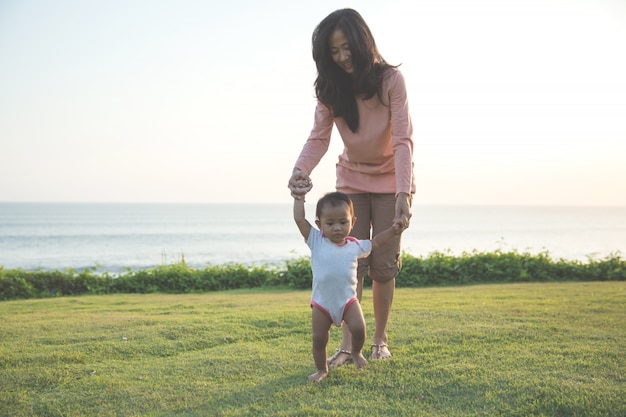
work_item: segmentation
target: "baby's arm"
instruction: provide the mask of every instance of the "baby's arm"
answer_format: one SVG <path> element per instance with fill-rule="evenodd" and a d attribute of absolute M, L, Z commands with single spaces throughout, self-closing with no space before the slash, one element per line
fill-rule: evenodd
<path fill-rule="evenodd" d="M 305 215 L 304 198 L 294 198 L 294 204 L 293 209 L 294 219 L 304 239 L 308 239 L 309 234 L 312 226 L 306 219 Z"/>
<path fill-rule="evenodd" d="M 392 238 L 396 236 L 402 234 L 403 228 L 400 223 L 396 222 L 392 226 L 380 233 L 375 236 L 372 240 L 372 251 L 373 251 L 385 245 L 390 242 Z"/>

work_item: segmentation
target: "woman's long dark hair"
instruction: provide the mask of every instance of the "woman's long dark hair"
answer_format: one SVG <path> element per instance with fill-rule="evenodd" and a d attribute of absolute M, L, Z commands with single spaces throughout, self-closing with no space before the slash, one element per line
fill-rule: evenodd
<path fill-rule="evenodd" d="M 383 74 L 386 69 L 392 66 L 385 62 L 377 49 L 375 41 L 369 28 L 359 13 L 352 9 L 341 9 L 330 14 L 317 26 L 313 33 L 312 42 L 313 58 L 316 64 L 318 74 L 314 84 L 317 99 L 331 109 L 335 117 L 343 117 L 347 123 L 352 132 L 357 132 L 359 124 L 359 117 L 356 98 L 361 97 L 367 100 L 377 94 L 382 103 L 381 91 Z M 347 38 L 354 70 L 353 74 L 348 74 L 333 61 L 330 50 L 329 41 L 331 36 L 336 29 L 341 29 Z"/>

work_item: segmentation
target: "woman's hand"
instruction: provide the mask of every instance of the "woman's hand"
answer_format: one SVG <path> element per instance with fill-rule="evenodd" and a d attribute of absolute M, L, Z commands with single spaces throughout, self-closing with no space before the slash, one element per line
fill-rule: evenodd
<path fill-rule="evenodd" d="M 291 192 L 291 196 L 296 199 L 303 199 L 306 193 L 308 193 L 312 188 L 312 183 L 309 176 L 303 171 L 299 169 L 294 168 L 292 175 L 289 181 L 288 186 Z"/>
<path fill-rule="evenodd" d="M 395 216 L 393 221 L 394 225 L 398 225 L 403 230 L 408 228 L 410 223 L 410 219 L 412 215 L 411 208 L 410 195 L 406 193 L 399 193 L 396 199 L 395 212 Z"/>

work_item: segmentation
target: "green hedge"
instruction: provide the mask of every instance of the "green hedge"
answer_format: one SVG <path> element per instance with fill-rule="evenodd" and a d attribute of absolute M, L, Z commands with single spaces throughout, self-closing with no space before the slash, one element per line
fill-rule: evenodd
<path fill-rule="evenodd" d="M 20 269 L 8 270 L 0 267 L 0 300 L 4 300 L 90 294 L 143 293 L 186 293 L 262 287 L 288 287 L 296 289 L 310 288 L 312 276 L 308 257 L 288 261 L 281 267 L 229 264 L 196 269 L 189 268 L 184 262 L 172 265 L 160 266 L 150 270 L 128 270 L 120 274 L 97 273 L 95 268 L 78 272 L 70 269 L 63 271 L 25 271 Z M 475 252 L 458 255 L 436 251 L 425 257 L 415 257 L 406 253 L 402 255 L 403 268 L 396 280 L 397 287 L 416 287 L 499 283 L 565 281 L 626 281 L 626 262 L 618 255 L 612 255 L 600 260 L 590 259 L 586 262 L 559 259 L 554 261 L 547 253 L 534 254 L 511 252 Z M 371 285 L 371 281 L 366 277 L 365 286 Z"/>

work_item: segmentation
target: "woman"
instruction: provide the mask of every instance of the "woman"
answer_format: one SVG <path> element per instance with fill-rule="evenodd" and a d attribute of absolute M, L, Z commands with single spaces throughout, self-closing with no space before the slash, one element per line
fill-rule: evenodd
<path fill-rule="evenodd" d="M 289 184 L 292 196 L 302 198 L 311 187 L 310 175 L 328 149 L 333 123 L 344 141 L 344 152 L 338 157 L 336 190 L 348 194 L 352 200 L 357 220 L 351 234 L 358 239 L 368 239 L 397 223 L 404 229 L 409 226 L 411 195 L 415 192 L 412 155 L 413 150 L 412 129 L 404 78 L 397 68 L 386 63 L 379 53 L 369 28 L 359 13 L 351 9 L 342 9 L 331 13 L 316 28 L 312 36 L 313 56 L 317 69 L 315 88 L 318 103 L 315 110 L 314 126 L 296 162 Z M 373 282 L 373 298 L 375 322 L 371 359 L 384 359 L 392 357 L 388 347 L 387 327 L 395 288 L 395 279 L 401 267 L 400 235 L 393 242 L 359 262 L 357 297 L 361 299 L 364 275 L 368 274 Z M 340 366 L 350 361 L 351 334 L 345 325 L 341 346 L 329 360 L 329 367 Z"/>

